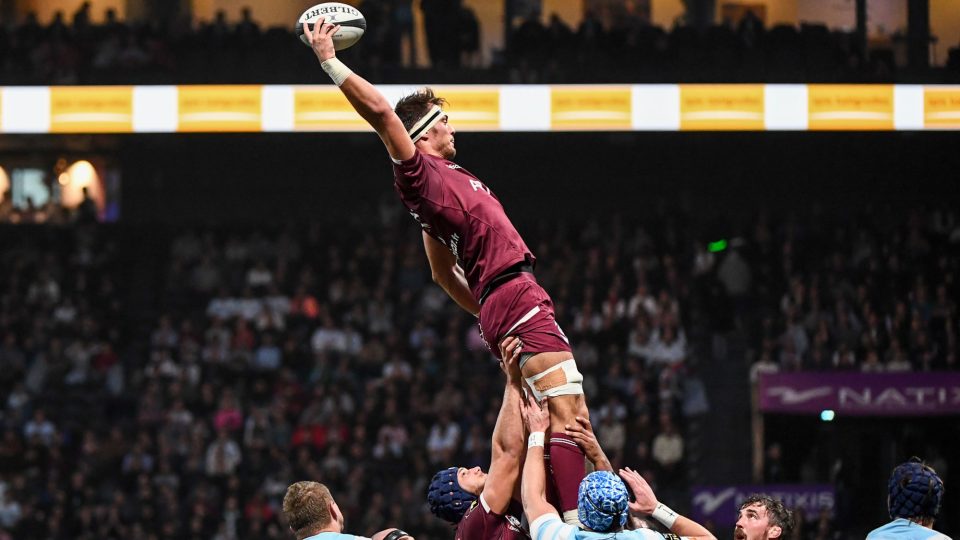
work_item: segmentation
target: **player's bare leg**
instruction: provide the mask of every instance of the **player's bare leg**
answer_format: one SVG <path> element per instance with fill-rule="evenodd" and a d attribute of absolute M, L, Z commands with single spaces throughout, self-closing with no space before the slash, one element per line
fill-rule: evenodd
<path fill-rule="evenodd" d="M 581 393 L 556 396 L 550 399 L 549 404 L 551 419 L 551 431 L 563 433 L 565 425 L 575 425 L 577 416 L 589 419 L 589 413 L 584 395 Z M 521 370 L 523 376 L 528 379 L 558 365 L 562 362 L 574 359 L 570 352 L 548 352 L 535 354 L 526 361 Z M 549 375 L 539 381 L 540 385 L 539 391 L 543 392 L 557 384 L 564 384 L 566 380 L 563 373 L 557 373 L 555 377 Z"/>
<path fill-rule="evenodd" d="M 590 418 L 578 371 L 569 369 L 573 356 L 569 351 L 533 354 L 524 361 L 521 370 L 523 376 L 539 398 L 543 395 L 549 396 L 550 428 L 551 432 L 547 449 L 549 456 L 549 467 L 553 480 L 557 501 L 566 522 L 577 523 L 577 500 L 579 484 L 586 474 L 583 452 L 572 439 L 565 434 L 565 425 L 577 425 L 576 417 Z"/>

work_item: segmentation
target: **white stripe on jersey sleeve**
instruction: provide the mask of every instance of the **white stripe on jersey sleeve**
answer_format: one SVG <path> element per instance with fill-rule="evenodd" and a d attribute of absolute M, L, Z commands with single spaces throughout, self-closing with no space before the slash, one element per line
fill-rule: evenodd
<path fill-rule="evenodd" d="M 548 513 L 539 517 L 531 524 L 530 529 L 533 540 L 575 540 L 577 529 L 573 526 L 564 523 L 556 513 Z"/>
<path fill-rule="evenodd" d="M 641 540 L 664 540 L 664 536 L 660 533 L 655 530 L 651 529 L 643 529 L 637 529 L 629 532 L 631 533 L 629 534 L 636 535 L 632 537 Z M 680 537 L 684 540 L 689 540 L 689 537 Z"/>

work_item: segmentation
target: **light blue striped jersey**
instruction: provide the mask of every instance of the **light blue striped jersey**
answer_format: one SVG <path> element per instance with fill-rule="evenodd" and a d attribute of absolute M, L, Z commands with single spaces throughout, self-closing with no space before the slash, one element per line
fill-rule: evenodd
<path fill-rule="evenodd" d="M 898 518 L 870 532 L 867 536 L 867 540 L 952 540 L 948 536 L 904 518 Z"/>
<path fill-rule="evenodd" d="M 324 532 L 304 539 L 305 540 L 370 540 L 369 538 L 347 534 L 328 532 Z"/>
<path fill-rule="evenodd" d="M 563 522 L 558 514 L 550 513 L 539 517 L 530 526 L 532 540 L 598 540 L 602 539 L 621 540 L 665 540 L 665 536 L 656 531 L 649 529 L 641 529 L 611 533 L 600 533 L 583 530 Z"/>

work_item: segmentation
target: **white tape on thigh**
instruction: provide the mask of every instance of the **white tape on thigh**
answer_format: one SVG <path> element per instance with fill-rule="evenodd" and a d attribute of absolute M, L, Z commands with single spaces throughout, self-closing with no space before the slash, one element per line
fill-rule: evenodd
<path fill-rule="evenodd" d="M 554 397 L 564 395 L 578 395 L 583 394 L 582 384 L 583 376 L 578 370 L 574 359 L 568 359 L 538 374 L 525 378 L 538 402 L 547 397 Z"/>

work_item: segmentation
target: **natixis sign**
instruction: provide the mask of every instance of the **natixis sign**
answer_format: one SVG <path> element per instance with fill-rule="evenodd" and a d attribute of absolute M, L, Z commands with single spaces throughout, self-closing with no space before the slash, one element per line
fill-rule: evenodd
<path fill-rule="evenodd" d="M 783 413 L 819 413 L 825 410 L 833 410 L 837 415 L 878 416 L 916 416 L 960 414 L 960 373 L 951 372 L 901 373 L 778 373 L 761 375 L 759 382 L 760 410 L 764 412 Z"/>
<path fill-rule="evenodd" d="M 772 485 L 694 486 L 691 491 L 692 501 L 692 520 L 701 523 L 709 521 L 718 526 L 734 526 L 740 505 L 752 494 L 765 494 L 781 500 L 788 509 L 795 510 L 802 507 L 807 520 L 817 519 L 824 510 L 833 516 L 835 504 L 835 491 L 831 485 L 778 484 Z"/>

